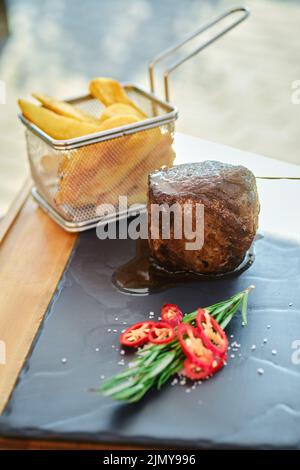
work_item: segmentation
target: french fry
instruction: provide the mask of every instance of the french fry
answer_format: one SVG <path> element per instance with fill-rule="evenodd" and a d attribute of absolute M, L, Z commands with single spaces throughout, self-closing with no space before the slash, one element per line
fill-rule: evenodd
<path fill-rule="evenodd" d="M 40 159 L 41 168 L 46 175 L 55 177 L 57 175 L 59 167 L 60 162 L 57 154 L 46 154 Z"/>
<path fill-rule="evenodd" d="M 118 194 L 128 196 L 128 204 L 132 204 L 136 202 L 145 202 L 147 198 L 148 178 L 149 173 L 159 168 L 163 165 L 172 166 L 175 158 L 175 153 L 171 146 L 169 139 L 165 139 L 164 136 L 157 146 L 151 151 L 143 162 L 132 169 L 131 174 L 126 175 L 122 181 L 118 186 Z M 99 199 L 98 204 L 107 202 L 112 204 L 112 194 L 108 192 Z M 113 192 L 113 197 L 115 197 L 117 193 Z"/>
<path fill-rule="evenodd" d="M 118 103 L 127 104 L 131 106 L 138 112 L 140 117 L 144 119 L 147 117 L 138 107 L 128 96 L 124 89 L 119 82 L 110 78 L 99 77 L 92 80 L 89 84 L 89 90 L 92 96 L 98 99 L 105 106 L 109 106 L 113 104 Z"/>
<path fill-rule="evenodd" d="M 48 96 L 37 93 L 32 93 L 32 96 L 38 100 L 44 107 L 60 115 L 74 119 L 80 121 L 89 122 L 99 126 L 99 119 L 85 112 L 71 104 L 66 102 L 57 100 Z"/>
<path fill-rule="evenodd" d="M 175 157 L 175 153 L 171 145 L 172 141 L 169 135 L 162 137 L 161 141 L 156 146 L 144 159 L 141 163 L 135 166 L 129 173 L 125 174 L 123 179 L 117 187 L 101 195 L 98 199 L 96 204 L 107 203 L 116 204 L 118 195 L 127 195 L 128 199 L 128 205 L 136 203 L 145 203 L 147 198 L 148 178 L 149 173 L 159 168 L 164 165 L 168 166 L 172 166 Z"/>
<path fill-rule="evenodd" d="M 118 139 L 102 142 L 100 147 L 95 144 L 89 153 L 83 153 L 80 149 L 69 159 L 66 158 L 61 168 L 61 179 L 60 188 L 55 197 L 56 204 L 70 204 L 75 207 L 79 207 L 92 204 L 98 204 L 107 191 L 112 194 L 120 194 L 120 189 L 126 190 L 118 187 L 124 183 L 127 185 L 127 179 L 131 180 L 131 171 L 133 180 L 129 185 L 136 183 L 136 179 L 134 169 L 142 167 L 149 154 L 151 163 L 152 160 L 153 165 L 152 169 L 156 167 L 156 161 L 154 151 L 155 148 L 160 149 L 166 145 L 170 146 L 172 141 L 170 135 L 162 135 L 158 127 L 145 132 L 141 132 Z"/>
<path fill-rule="evenodd" d="M 120 195 L 125 195 L 129 194 L 132 187 L 141 185 L 147 187 L 147 182 L 148 174 L 155 169 L 160 168 L 163 164 L 170 166 L 173 162 L 175 154 L 171 146 L 172 144 L 172 140 L 169 134 L 161 135 L 161 138 L 154 147 L 141 162 L 137 163 L 130 171 L 124 173 L 124 177 L 118 186 L 118 191 Z"/>
<path fill-rule="evenodd" d="M 122 103 L 132 105 L 125 91 L 118 81 L 114 80 L 110 78 L 99 77 L 94 79 L 90 81 L 89 85 L 89 89 L 91 94 L 102 102 L 104 106 L 109 106 L 115 103 Z"/>
<path fill-rule="evenodd" d="M 164 165 L 172 165 L 175 155 L 172 147 L 173 137 L 168 133 L 163 133 L 158 126 L 150 129 L 84 146 L 76 149 L 61 153 L 61 158 L 55 160 L 55 164 L 46 155 L 42 162 L 44 171 L 59 179 L 58 189 L 54 199 L 58 206 L 66 205 L 74 208 L 95 207 L 103 202 L 116 204 L 118 195 L 127 195 L 130 203 L 135 202 L 142 202 L 146 200 L 147 181 L 149 172 Z M 24 116 L 53 138 L 60 140 L 64 140 L 104 131 L 136 123 L 148 118 L 129 97 L 123 87 L 115 80 L 107 78 L 96 78 L 90 82 L 89 88 L 92 95 L 103 103 L 105 108 L 101 115 L 97 118 L 66 102 L 60 101 L 45 95 L 34 93 L 33 95 L 43 106 L 39 106 L 24 100 L 19 100 L 19 104 Z"/>
<path fill-rule="evenodd" d="M 126 125 L 132 124 L 138 122 L 139 120 L 138 116 L 132 115 L 117 115 L 107 119 L 101 123 L 100 128 L 101 131 L 107 130 L 120 127 Z"/>
<path fill-rule="evenodd" d="M 104 109 L 99 118 L 99 120 L 101 123 L 106 120 L 110 118 L 115 116 L 130 115 L 137 116 L 139 121 L 141 119 L 140 114 L 137 110 L 130 105 L 121 103 L 114 103 Z"/>
<path fill-rule="evenodd" d="M 78 149 L 70 159 L 66 157 L 62 163 L 61 168 L 61 180 L 59 190 L 55 197 L 56 204 L 70 204 L 75 207 L 78 207 L 90 204 L 96 204 L 100 195 L 122 180 L 122 172 L 127 165 L 131 169 L 135 164 L 135 158 L 130 158 L 129 150 L 133 143 L 134 134 L 120 139 L 115 139 L 90 146 L 90 150 L 88 153 L 82 149 Z"/>
<path fill-rule="evenodd" d="M 76 150 L 71 157 L 67 156 L 63 159 L 60 168 L 60 172 L 67 178 L 71 178 L 77 173 L 79 177 L 82 173 L 96 175 L 107 184 L 111 181 L 106 179 L 112 176 L 113 179 L 117 179 L 116 183 L 118 184 L 118 175 L 122 178 L 124 168 L 132 169 L 134 165 L 139 163 L 144 157 L 159 142 L 162 135 L 158 127 L 147 131 L 134 134 L 115 139 L 105 141 L 98 144 L 91 145 L 86 148 Z M 115 171 L 115 175 L 111 172 Z"/>
<path fill-rule="evenodd" d="M 67 117 L 59 115 L 54 112 L 25 100 L 20 99 L 18 102 L 24 116 L 36 125 L 46 133 L 55 139 L 64 140 L 99 132 L 100 125 L 98 127 L 91 123 L 83 122 Z"/>

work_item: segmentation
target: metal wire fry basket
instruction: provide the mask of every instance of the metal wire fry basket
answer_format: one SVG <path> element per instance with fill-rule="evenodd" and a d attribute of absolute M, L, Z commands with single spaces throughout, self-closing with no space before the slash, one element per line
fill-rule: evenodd
<path fill-rule="evenodd" d="M 177 108 L 169 103 L 169 88 L 168 81 L 170 73 L 191 57 L 195 55 L 234 27 L 246 18 L 250 12 L 245 8 L 235 8 L 224 13 L 196 31 L 184 41 L 156 57 L 149 66 L 151 93 L 139 86 L 131 84 L 122 84 L 130 99 L 149 117 L 142 121 L 106 131 L 66 140 L 55 140 L 20 114 L 20 119 L 26 127 L 27 150 L 34 186 L 31 192 L 39 204 L 60 226 L 69 231 L 81 231 L 94 227 L 101 221 L 108 222 L 107 214 L 111 209 L 111 219 L 128 215 L 144 208 L 146 202 L 148 173 L 164 165 L 172 166 L 175 155 L 172 145 L 174 136 L 174 123 L 177 117 Z M 154 66 L 192 39 L 229 16 L 236 13 L 243 14 L 190 54 L 174 64 L 164 73 L 165 101 L 161 100 L 155 95 L 154 78 Z M 86 95 L 69 101 L 98 118 L 104 108 L 101 103 L 90 95 Z M 119 210 L 119 196 L 127 196 L 129 206 L 135 204 L 131 210 Z M 103 204 L 106 209 L 105 216 L 103 212 Z"/>

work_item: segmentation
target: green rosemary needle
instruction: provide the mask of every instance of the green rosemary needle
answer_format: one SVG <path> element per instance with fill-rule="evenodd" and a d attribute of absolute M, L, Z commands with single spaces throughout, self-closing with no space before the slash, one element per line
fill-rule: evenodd
<path fill-rule="evenodd" d="M 145 395 L 147 391 L 154 388 L 159 389 L 175 374 L 182 370 L 185 357 L 178 340 L 174 339 L 172 342 L 161 345 L 148 344 L 136 352 L 134 361 L 122 372 L 106 380 L 100 387 L 99 392 L 105 396 L 109 396 L 113 399 L 129 403 L 137 402 Z M 234 295 L 227 300 L 219 302 L 206 308 L 224 330 L 228 324 L 239 309 L 241 309 L 243 323 L 247 325 L 247 305 L 249 292 L 255 287 L 251 286 L 246 289 Z M 183 322 L 192 324 L 196 320 L 197 310 L 184 316 Z"/>

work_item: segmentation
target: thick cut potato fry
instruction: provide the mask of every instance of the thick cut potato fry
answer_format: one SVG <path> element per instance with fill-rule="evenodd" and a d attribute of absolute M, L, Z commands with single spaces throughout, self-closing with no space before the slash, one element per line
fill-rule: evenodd
<path fill-rule="evenodd" d="M 121 103 L 114 103 L 104 109 L 99 118 L 99 120 L 101 123 L 112 117 L 126 115 L 132 115 L 138 117 L 138 120 L 141 120 L 140 113 L 134 108 L 130 105 Z"/>
<path fill-rule="evenodd" d="M 101 203 L 117 204 L 119 195 L 128 195 L 129 203 L 136 202 L 142 202 L 146 200 L 147 183 L 148 175 L 151 171 L 164 165 L 172 165 L 175 155 L 172 148 L 173 138 L 170 132 L 162 132 L 158 126 L 150 129 L 88 145 L 72 150 L 60 153 L 60 158 L 55 160 L 55 165 L 46 155 L 42 162 L 44 171 L 54 176 L 55 180 L 59 180 L 56 194 L 54 198 L 56 205 L 74 209 L 87 208 L 94 209 Z M 117 81 L 106 78 L 98 78 L 90 81 L 90 93 L 102 102 L 106 107 L 99 118 L 95 117 L 68 103 L 56 100 L 48 96 L 36 93 L 32 95 L 43 105 L 39 106 L 24 100 L 19 100 L 19 104 L 24 116 L 53 138 L 63 140 L 105 131 L 136 123 L 148 118 L 129 97 L 124 89 Z"/>
<path fill-rule="evenodd" d="M 99 126 L 99 119 L 85 112 L 71 104 L 66 102 L 57 100 L 48 96 L 37 93 L 32 93 L 32 96 L 38 100 L 44 107 L 60 115 L 74 119 L 80 121 L 84 121 L 92 123 Z"/>
<path fill-rule="evenodd" d="M 107 130 L 135 123 L 139 121 L 138 117 L 134 115 L 117 115 L 107 119 L 101 123 L 100 128 L 101 131 Z"/>
<path fill-rule="evenodd" d="M 132 187 L 140 187 L 141 185 L 147 187 L 147 182 L 148 174 L 155 169 L 159 168 L 163 165 L 170 166 L 173 162 L 175 154 L 172 148 L 172 140 L 168 133 L 167 135 L 163 135 L 155 147 L 150 151 L 142 162 L 138 162 L 124 177 L 118 186 L 118 190 L 120 194 L 125 195 L 129 194 Z M 173 157 L 172 162 L 171 157 Z"/>
<path fill-rule="evenodd" d="M 94 133 L 99 131 L 101 126 L 99 125 L 98 127 L 91 123 L 83 122 L 74 119 L 59 115 L 54 112 L 25 100 L 20 99 L 18 102 L 24 116 L 36 125 L 46 133 L 55 139 L 64 140 L 78 137 Z"/>
<path fill-rule="evenodd" d="M 172 142 L 170 135 L 162 135 L 159 129 L 155 128 L 145 132 L 140 132 L 130 136 L 101 143 L 101 147 L 97 144 L 89 146 L 89 152 L 78 149 L 70 159 L 65 158 L 60 169 L 61 181 L 59 190 L 55 198 L 56 204 L 70 204 L 75 207 L 80 207 L 93 204 L 98 204 L 106 193 L 110 192 L 110 200 L 113 194 L 126 194 L 129 187 L 137 183 L 136 179 L 137 175 L 135 170 L 145 166 L 145 161 L 149 159 L 154 165 L 146 171 L 156 168 L 158 163 L 155 156 L 155 147 L 159 153 L 164 148 L 166 153 Z M 168 164 L 169 159 L 163 160 L 158 165 Z"/>
<path fill-rule="evenodd" d="M 118 81 L 110 78 L 99 77 L 94 79 L 90 81 L 89 85 L 89 89 L 91 94 L 102 102 L 104 106 L 109 106 L 115 103 L 131 104 L 131 103 L 125 91 Z"/>
<path fill-rule="evenodd" d="M 171 142 L 167 139 L 163 138 L 159 144 L 149 153 L 147 157 L 142 163 L 137 165 L 122 181 L 118 186 L 118 193 L 121 195 L 128 195 L 128 205 L 137 202 L 141 203 L 146 201 L 147 197 L 148 181 L 148 174 L 164 165 L 168 166 L 172 166 L 175 158 L 175 153 L 171 146 Z M 98 203 L 113 203 L 112 199 L 115 195 L 108 192 L 99 199 Z"/>
<path fill-rule="evenodd" d="M 145 119 L 147 117 L 138 107 L 128 96 L 124 89 L 119 82 L 110 78 L 99 77 L 92 80 L 89 84 L 89 90 L 92 96 L 93 96 L 101 101 L 101 103 L 107 106 L 117 103 L 127 104 L 131 106 L 139 113 L 140 117 Z"/>
<path fill-rule="evenodd" d="M 158 127 L 150 130 L 114 139 L 91 145 L 86 148 L 79 149 L 74 152 L 71 158 L 65 157 L 61 164 L 60 170 L 63 174 L 65 178 L 71 178 L 75 175 L 88 174 L 97 175 L 101 180 L 105 181 L 106 186 L 111 182 L 105 179 L 111 175 L 118 185 L 118 175 L 120 171 L 120 178 L 124 168 L 130 169 L 142 160 L 147 153 L 160 141 L 161 133 Z M 112 170 L 117 172 L 114 177 Z"/>
<path fill-rule="evenodd" d="M 151 151 L 143 161 L 131 170 L 129 174 L 125 175 L 123 179 L 114 191 L 110 191 L 100 196 L 97 201 L 97 205 L 104 203 L 116 204 L 118 195 L 126 195 L 128 198 L 128 205 L 136 203 L 143 203 L 147 201 L 148 179 L 149 173 L 165 165 L 168 166 L 172 166 L 175 158 L 175 153 L 172 147 L 169 139 L 165 139 L 164 136 L 160 143 Z"/>

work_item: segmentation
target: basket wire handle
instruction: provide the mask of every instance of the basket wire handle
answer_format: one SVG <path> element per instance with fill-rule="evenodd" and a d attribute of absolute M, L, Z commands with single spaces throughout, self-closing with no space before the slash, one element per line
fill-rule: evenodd
<path fill-rule="evenodd" d="M 169 75 L 181 65 L 223 36 L 242 22 L 249 16 L 250 10 L 246 7 L 237 7 L 228 10 L 213 19 L 188 36 L 186 39 L 174 46 L 165 50 L 153 59 L 148 68 L 149 72 L 150 86 L 151 91 L 154 95 L 155 91 L 154 69 L 155 65 L 162 61 L 167 57 L 171 55 L 176 51 L 189 42 L 226 18 L 237 13 L 243 13 L 236 20 L 227 26 L 189 54 L 172 64 L 164 73 L 164 80 L 165 100 L 169 101 L 170 96 L 169 91 Z"/>

